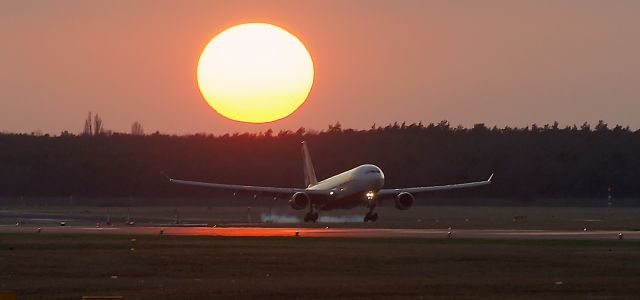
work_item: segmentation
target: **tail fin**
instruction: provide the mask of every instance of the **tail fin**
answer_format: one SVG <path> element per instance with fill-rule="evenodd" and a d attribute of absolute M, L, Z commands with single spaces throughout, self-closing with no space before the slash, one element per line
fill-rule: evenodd
<path fill-rule="evenodd" d="M 303 140 L 302 145 L 303 167 L 304 170 L 305 182 L 306 187 L 310 187 L 317 184 L 317 179 L 315 173 L 315 172 L 307 146 L 306 142 L 304 141 Z"/>

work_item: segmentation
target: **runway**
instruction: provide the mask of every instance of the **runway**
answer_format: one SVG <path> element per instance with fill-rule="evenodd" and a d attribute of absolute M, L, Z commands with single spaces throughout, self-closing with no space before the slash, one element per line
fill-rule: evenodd
<path fill-rule="evenodd" d="M 469 229 L 400 229 L 378 228 L 293 228 L 271 227 L 145 227 L 141 226 L 111 227 L 63 226 L 38 227 L 26 226 L 0 226 L 0 233 L 70 234 L 107 234 L 130 235 L 164 235 L 187 236 L 217 236 L 240 237 L 303 237 L 320 238 L 324 237 L 345 238 L 424 238 L 428 239 L 449 238 L 472 239 L 548 239 L 571 240 L 619 240 L 622 236 L 622 240 L 640 240 L 640 231 L 565 231 L 543 230 L 529 230 Z"/>

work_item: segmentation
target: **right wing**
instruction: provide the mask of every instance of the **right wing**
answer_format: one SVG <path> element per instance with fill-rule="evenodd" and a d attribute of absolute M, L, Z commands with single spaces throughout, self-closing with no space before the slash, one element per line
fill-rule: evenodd
<path fill-rule="evenodd" d="M 281 198 L 288 198 L 298 192 L 302 192 L 308 195 L 314 203 L 321 202 L 324 198 L 328 199 L 330 195 L 331 190 L 313 190 L 298 188 L 265 187 L 259 186 L 234 185 L 230 184 L 211 183 L 167 178 L 171 183 L 185 185 L 204 187 L 217 189 L 230 190 L 236 192 L 243 192 L 252 193 L 258 195 L 266 195 Z"/>
<path fill-rule="evenodd" d="M 304 189 L 290 188 L 266 187 L 256 186 L 234 185 L 228 184 L 212 183 L 193 181 L 184 180 L 168 178 L 171 183 L 186 185 L 205 187 L 219 189 L 260 193 L 275 194 L 282 195 L 287 194 L 285 195 L 293 194 L 300 191 L 304 191 Z"/>

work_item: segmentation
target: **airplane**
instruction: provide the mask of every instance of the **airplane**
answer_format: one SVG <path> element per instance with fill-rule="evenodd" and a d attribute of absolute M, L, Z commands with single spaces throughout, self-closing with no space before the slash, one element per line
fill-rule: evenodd
<path fill-rule="evenodd" d="M 276 199 L 281 198 L 287 199 L 290 206 L 296 210 L 310 209 L 304 218 L 304 222 L 316 222 L 318 218 L 318 210 L 351 209 L 364 204 L 369 210 L 364 218 L 364 222 L 377 221 L 379 215 L 374 211 L 378 203 L 386 199 L 393 199 L 396 208 L 400 210 L 406 210 L 411 207 L 415 199 L 414 194 L 484 186 L 492 183 L 493 173 L 487 180 L 474 182 L 438 186 L 418 187 L 383 189 L 385 176 L 380 168 L 372 164 L 364 164 L 321 181 L 317 179 L 306 142 L 302 141 L 303 166 L 306 188 L 267 187 L 238 185 L 192 181 L 169 178 L 170 183 L 219 189 L 232 190 L 235 196 L 237 192 L 246 192 L 253 193 L 255 198 L 258 194 L 272 196 Z"/>

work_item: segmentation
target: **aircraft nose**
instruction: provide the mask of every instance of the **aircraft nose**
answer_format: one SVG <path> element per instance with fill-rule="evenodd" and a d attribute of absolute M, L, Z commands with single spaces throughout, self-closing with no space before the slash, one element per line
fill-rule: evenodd
<path fill-rule="evenodd" d="M 377 171 L 378 179 L 378 189 L 381 189 L 384 185 L 384 176 L 385 178 L 384 174 L 380 168 L 378 168 L 378 173 Z"/>
<path fill-rule="evenodd" d="M 384 186 L 384 176 L 381 172 L 380 175 L 378 178 L 378 184 L 377 188 L 380 189 Z"/>

